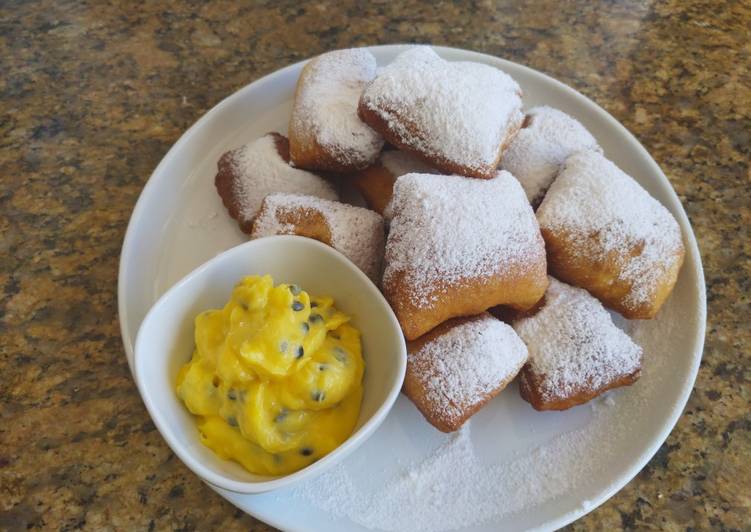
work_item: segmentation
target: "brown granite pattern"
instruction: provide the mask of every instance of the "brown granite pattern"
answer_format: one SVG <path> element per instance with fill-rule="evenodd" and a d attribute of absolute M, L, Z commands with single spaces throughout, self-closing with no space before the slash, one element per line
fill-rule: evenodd
<path fill-rule="evenodd" d="M 380 2 L 226 2 L 111 3 L 70 1 L 4 2 L 0 8 L 0 146 L 0 417 L 0 529 L 270 529 L 231 507 L 201 483 L 170 452 L 148 418 L 130 376 L 120 340 L 116 310 L 116 280 L 119 251 L 131 209 L 148 175 L 180 133 L 222 98 L 260 76 L 292 62 L 329 49 L 363 44 L 420 41 L 474 49 L 525 63 L 570 84 L 602 105 L 639 137 L 670 177 L 694 225 L 706 267 L 709 313 L 707 344 L 697 384 L 683 417 L 653 460 L 629 485 L 607 503 L 569 528 L 577 531 L 628 528 L 671 530 L 751 530 L 751 306 L 751 201 L 750 197 L 751 95 L 751 4 L 740 1 L 604 1 L 474 2 L 396 3 Z"/>

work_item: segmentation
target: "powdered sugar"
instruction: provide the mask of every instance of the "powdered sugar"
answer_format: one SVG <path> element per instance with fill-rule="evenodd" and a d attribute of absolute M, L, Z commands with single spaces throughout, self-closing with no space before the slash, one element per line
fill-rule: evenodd
<path fill-rule="evenodd" d="M 501 146 L 509 132 L 515 130 L 522 121 L 520 88 L 512 78 L 498 69 L 478 63 L 444 61 L 429 47 L 417 46 L 399 55 L 392 63 L 385 67 L 363 92 L 361 105 L 377 113 L 406 146 L 428 156 L 483 174 L 487 173 L 489 167 L 495 167 Z"/>
<path fill-rule="evenodd" d="M 610 315 L 600 302 L 583 289 L 573 287 L 551 278 L 545 297 L 544 306 L 533 316 L 521 319 L 514 323 L 514 328 L 529 349 L 529 369 L 539 380 L 538 385 L 544 400 L 552 400 L 570 397 L 584 390 L 597 390 L 622 377 L 640 370 L 642 350 L 621 330 L 614 325 Z"/>
<path fill-rule="evenodd" d="M 322 216 L 331 236 L 330 245 L 348 258 L 374 281 L 378 280 L 384 249 L 384 227 L 382 217 L 376 213 L 367 209 L 338 202 L 325 200 L 311 196 L 288 194 L 271 194 L 265 197 L 261 211 L 253 224 L 252 238 L 281 234 L 295 234 L 295 227 L 280 220 L 284 213 L 297 209 L 310 213 L 315 212 Z"/>
<path fill-rule="evenodd" d="M 568 156 L 578 151 L 592 150 L 602 151 L 592 135 L 575 119 L 559 110 L 546 106 L 532 108 L 527 114 L 528 126 L 520 130 L 510 144 L 501 161 L 501 168 L 510 172 L 518 179 L 525 191 L 530 202 L 538 204 L 553 181 L 560 167 Z"/>
<path fill-rule="evenodd" d="M 389 150 L 383 152 L 380 157 L 380 164 L 389 171 L 395 179 L 408 173 L 439 173 L 429 165 L 412 155 L 406 152 L 398 150 Z"/>
<path fill-rule="evenodd" d="M 417 379 L 431 410 L 449 423 L 462 418 L 467 410 L 484 401 L 502 385 L 509 382 L 518 372 L 527 359 L 527 348 L 511 327 L 485 313 L 477 317 L 460 321 L 447 331 L 428 341 L 417 350 L 408 354 L 408 372 Z"/>
<path fill-rule="evenodd" d="M 256 215 L 266 194 L 278 192 L 306 194 L 330 200 L 338 200 L 338 195 L 332 185 L 322 178 L 312 173 L 292 167 L 279 155 L 274 137 L 268 134 L 237 149 L 232 152 L 232 161 L 235 173 L 234 187 L 240 210 L 241 221 L 249 221 Z"/>
<path fill-rule="evenodd" d="M 577 236 L 571 253 L 596 260 L 615 260 L 620 268 L 620 280 L 630 283 L 631 289 L 625 300 L 626 304 L 635 307 L 651 301 L 660 282 L 673 265 L 683 246 L 679 226 L 669 211 L 656 200 L 633 179 L 599 153 L 591 151 L 574 154 L 568 158 L 537 211 L 540 227 Z M 633 253 L 641 247 L 640 253 Z"/>
<path fill-rule="evenodd" d="M 564 413 L 545 414 L 523 409 L 524 424 L 516 416 L 501 418 L 509 429 L 507 438 L 534 429 L 537 420 L 568 419 L 586 414 L 586 421 L 560 430 L 559 434 L 531 445 L 521 445 L 513 453 L 483 452 L 494 447 L 482 442 L 490 433 L 485 425 L 471 420 L 459 431 L 445 436 L 436 448 L 425 448 L 424 454 L 404 465 L 395 465 L 392 453 L 377 453 L 374 448 L 384 443 L 371 440 L 357 454 L 365 454 L 362 472 L 355 464 L 355 456 L 315 479 L 304 483 L 291 492 L 294 499 L 325 512 L 333 519 L 348 520 L 338 523 L 343 529 L 352 528 L 352 523 L 374 530 L 439 532 L 484 526 L 491 529 L 525 529 L 514 516 L 549 511 L 549 501 L 572 496 L 580 498 L 583 511 L 601 502 L 600 481 L 604 470 L 622 467 L 622 460 L 632 461 L 640 457 L 646 409 L 662 410 L 666 391 L 666 379 L 676 361 L 666 354 L 673 352 L 677 334 L 688 321 L 678 302 L 671 298 L 657 319 L 631 322 L 635 338 L 645 350 L 643 379 L 629 388 L 612 391 L 603 399 Z M 389 470 L 383 481 L 374 481 L 372 471 Z M 620 483 L 608 486 L 609 492 L 618 488 Z M 402 431 L 410 428 L 399 426 Z"/>
<path fill-rule="evenodd" d="M 364 49 L 346 49 L 326 53 L 311 60 L 303 83 L 299 86 L 292 115 L 290 129 L 310 133 L 322 147 L 334 155 L 343 163 L 364 166 L 373 162 L 381 151 L 384 139 L 359 119 L 357 115 L 357 108 L 360 96 L 366 83 L 374 78 L 376 71 L 376 61 L 370 52 Z"/>
<path fill-rule="evenodd" d="M 488 277 L 507 271 L 512 267 L 524 270 L 544 255 L 544 248 L 535 216 L 519 183 L 507 172 L 501 171 L 494 179 L 482 180 L 453 176 L 422 174 L 408 174 L 399 178 L 394 185 L 394 195 L 387 211 L 392 215 L 391 226 L 386 247 L 385 284 L 397 273 L 404 273 L 412 292 L 411 297 L 415 305 L 425 308 L 431 304 L 431 294 L 438 284 Z"/>

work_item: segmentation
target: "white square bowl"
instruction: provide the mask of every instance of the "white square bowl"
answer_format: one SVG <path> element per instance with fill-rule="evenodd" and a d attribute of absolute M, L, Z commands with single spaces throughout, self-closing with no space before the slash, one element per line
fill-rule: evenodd
<path fill-rule="evenodd" d="M 248 242 L 222 253 L 193 271 L 167 291 L 151 308 L 140 327 L 135 344 L 135 369 L 139 391 L 156 426 L 171 448 L 190 469 L 210 484 L 239 493 L 259 493 L 282 487 L 319 474 L 339 461 L 365 441 L 384 420 L 400 392 L 406 369 L 406 345 L 396 317 L 378 289 L 357 267 L 335 250 L 314 240 L 293 236 L 274 236 Z M 352 324 L 360 330 L 365 361 L 364 394 L 359 418 L 353 433 L 344 443 L 326 456 L 305 468 L 289 475 L 274 477 L 252 474 L 235 462 L 221 459 L 201 443 L 195 419 L 176 395 L 175 386 L 178 371 L 191 358 L 194 347 L 194 318 L 204 310 L 223 307 L 235 286 L 244 276 L 270 274 L 276 283 L 295 283 L 313 295 L 328 295 L 333 297 L 337 308 L 352 317 Z"/>

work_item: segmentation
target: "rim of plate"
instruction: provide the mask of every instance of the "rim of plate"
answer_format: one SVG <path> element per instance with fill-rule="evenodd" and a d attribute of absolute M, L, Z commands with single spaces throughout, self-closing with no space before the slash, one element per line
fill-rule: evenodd
<path fill-rule="evenodd" d="M 698 291 L 698 326 L 694 334 L 694 350 L 688 375 L 661 431 L 625 472 L 619 475 L 585 507 L 580 506 L 542 525 L 539 529 L 558 529 L 593 511 L 619 491 L 638 474 L 654 455 L 670 434 L 685 408 L 697 376 L 704 346 L 707 316 L 705 282 L 703 267 L 696 238 L 687 215 L 674 189 L 664 173 L 645 148 L 628 129 L 595 102 L 571 87 L 544 73 L 522 64 L 488 54 L 460 48 L 427 44 L 441 56 L 460 55 L 463 59 L 493 65 L 501 69 L 510 65 L 543 84 L 552 85 L 594 113 L 624 138 L 646 163 L 668 197 L 668 208 L 678 221 L 685 239 L 687 259 L 683 267 L 692 266 L 697 279 L 697 284 L 703 288 Z M 132 262 L 127 259 L 135 237 L 136 229 L 144 215 L 145 198 L 164 166 L 177 156 L 183 145 L 219 110 L 232 104 L 246 93 L 260 89 L 274 78 L 288 71 L 300 68 L 311 59 L 307 58 L 269 73 L 224 98 L 197 120 L 173 145 L 154 170 L 144 186 L 133 210 L 126 231 L 121 250 L 118 274 L 118 313 L 121 334 L 131 374 L 135 380 L 133 361 L 133 339 L 129 335 L 129 317 L 125 295 L 127 291 L 126 280 Z M 368 50 L 397 53 L 418 44 L 398 44 L 362 46 Z M 282 528 L 283 524 L 273 517 L 261 516 L 242 508 L 242 510 L 276 528 Z M 213 489 L 226 499 L 220 489 L 207 483 Z"/>

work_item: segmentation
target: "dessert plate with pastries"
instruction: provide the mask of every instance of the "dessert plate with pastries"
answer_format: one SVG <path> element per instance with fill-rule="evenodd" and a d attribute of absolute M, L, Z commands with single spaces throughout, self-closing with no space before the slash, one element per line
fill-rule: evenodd
<path fill-rule="evenodd" d="M 119 301 L 123 339 L 132 368 L 134 339 L 144 315 L 158 297 L 194 268 L 235 245 L 273 235 L 292 234 L 315 239 L 336 249 L 369 277 L 389 302 L 404 335 L 409 358 L 401 396 L 376 433 L 344 461 L 312 479 L 269 493 L 249 495 L 213 488 L 237 507 L 278 528 L 288 530 L 498 530 L 555 529 L 571 522 L 603 503 L 637 474 L 665 441 L 687 402 L 701 360 L 706 318 L 703 270 L 690 223 L 670 183 L 642 145 L 608 113 L 578 92 L 528 67 L 481 53 L 434 46 L 393 45 L 333 51 L 285 68 L 256 81 L 219 103 L 184 134 L 152 174 L 132 215 L 121 258 Z"/>

